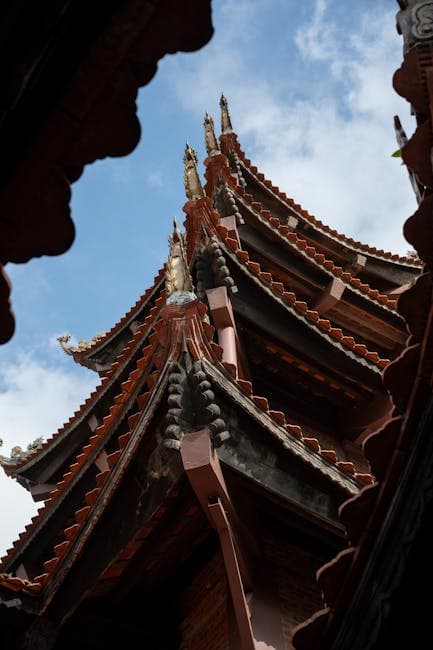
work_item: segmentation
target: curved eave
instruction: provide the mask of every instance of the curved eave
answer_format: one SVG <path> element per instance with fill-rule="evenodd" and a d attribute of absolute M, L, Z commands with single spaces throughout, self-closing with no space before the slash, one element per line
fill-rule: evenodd
<path fill-rule="evenodd" d="M 423 261 L 419 260 L 414 261 L 410 257 L 404 256 L 381 250 L 353 239 L 324 224 L 297 204 L 284 193 L 280 191 L 278 187 L 274 186 L 255 166 L 251 165 L 251 161 L 248 159 L 238 143 L 236 134 L 230 134 L 230 144 L 234 142 L 235 150 L 239 158 L 240 164 L 243 170 L 250 174 L 261 189 L 273 199 L 278 201 L 283 207 L 299 218 L 304 222 L 313 227 L 324 236 L 330 239 L 331 247 L 335 248 L 335 244 L 342 246 L 356 253 L 369 256 L 385 263 L 400 265 L 414 271 L 420 269 Z M 224 145 L 224 134 L 220 137 L 222 148 L 224 153 L 228 153 L 227 149 Z"/>
<path fill-rule="evenodd" d="M 327 461 L 325 457 L 321 455 L 319 446 L 314 450 L 310 448 L 301 433 L 299 426 L 286 423 L 282 413 L 273 411 L 266 405 L 267 400 L 261 397 L 259 403 L 264 405 L 261 409 L 254 401 L 254 396 L 241 388 L 241 384 L 214 365 L 204 359 L 203 363 L 205 371 L 215 384 L 227 397 L 231 402 L 235 402 L 241 409 L 256 421 L 258 425 L 270 433 L 273 438 L 278 442 L 285 451 L 307 464 L 324 477 L 340 487 L 347 493 L 353 495 L 358 493 L 361 484 L 355 477 L 346 473 L 338 466 L 336 456 L 334 462 Z M 291 431 L 299 431 L 297 438 Z"/>
<path fill-rule="evenodd" d="M 221 245 L 228 257 L 237 268 L 285 310 L 290 316 L 294 318 L 310 331 L 321 338 L 324 342 L 345 355 L 352 360 L 373 372 L 376 376 L 380 377 L 382 370 L 390 361 L 380 358 L 377 353 L 368 351 L 366 346 L 356 343 L 353 337 L 345 337 L 341 329 L 332 327 L 329 320 L 321 318 L 317 312 L 309 309 L 305 303 L 297 300 L 292 292 L 285 292 L 281 283 L 273 281 L 271 274 L 267 273 L 261 274 L 260 267 L 257 263 L 244 262 L 239 259 L 239 254 L 246 254 L 238 249 L 236 241 L 225 239 L 226 243 L 233 242 L 234 251 L 222 241 Z"/>
<path fill-rule="evenodd" d="M 128 380 L 122 383 L 121 392 L 115 399 L 107 417 L 78 455 L 32 522 L 9 551 L 3 562 L 2 569 L 9 570 L 23 561 L 26 551 L 53 515 L 64 512 L 72 486 L 85 475 L 110 439 L 110 452 L 107 458 L 108 469 L 103 470 L 95 477 L 95 486 L 82 495 L 81 505 L 75 509 L 75 523 L 71 525 L 59 536 L 51 558 L 44 562 L 46 572 L 35 578 L 34 583 L 44 585 L 44 594 L 50 582 L 50 598 L 54 590 L 58 589 L 75 560 L 83 551 L 85 544 L 121 482 L 125 472 L 138 450 L 163 396 L 167 384 L 170 365 L 182 353 L 181 334 L 188 327 L 186 341 L 192 357 L 201 359 L 204 367 L 223 390 L 229 385 L 236 389 L 235 394 L 238 404 L 278 440 L 286 452 L 296 456 L 351 495 L 357 492 L 363 479 L 358 480 L 351 463 L 338 463 L 336 456 L 331 463 L 323 454 L 317 444 L 299 434 L 299 427 L 288 424 L 284 429 L 280 414 L 268 409 L 263 398 L 257 405 L 253 398 L 243 395 L 242 390 L 248 392 L 247 382 L 232 379 L 229 366 L 221 361 L 221 348 L 211 340 L 214 329 L 193 315 L 194 320 L 187 321 L 179 319 L 169 331 L 161 320 L 152 343 L 143 351 L 143 355 L 129 375 Z M 125 433 L 118 433 L 119 422 L 128 415 L 129 430 Z M 204 305 L 195 300 L 197 312 L 204 313 Z M 143 394 L 144 383 L 151 387 Z"/>
<path fill-rule="evenodd" d="M 135 368 L 129 372 L 128 380 L 122 383 L 119 393 L 114 400 L 108 415 L 104 418 L 103 422 L 73 457 L 67 470 L 42 507 L 38 510 L 38 514 L 20 537 L 13 545 L 2 560 L 2 568 L 9 570 L 12 563 L 15 563 L 35 537 L 42 526 L 46 525 L 52 514 L 56 512 L 66 501 L 71 488 L 77 480 L 85 474 L 107 442 L 112 437 L 119 422 L 130 410 L 137 397 L 137 391 L 141 391 L 146 375 L 141 368 L 149 368 L 157 345 L 156 337 L 154 337 L 153 343 L 143 350 L 143 355 L 138 361 Z M 157 408 L 161 395 L 155 396 L 156 390 L 163 380 L 161 377 L 159 382 L 154 382 L 151 391 L 146 394 L 146 400 L 142 410 L 148 414 Z M 116 463 L 120 454 L 115 452 L 112 456 L 113 465 Z M 123 449 L 125 442 L 119 439 L 119 448 Z M 83 507 L 88 508 L 88 503 L 84 502 Z M 134 418 L 136 424 L 137 418 L 135 413 Z M 111 463 L 109 455 L 107 461 Z M 77 517 L 80 521 L 81 514 Z"/>
<path fill-rule="evenodd" d="M 100 354 L 106 348 L 113 344 L 116 338 L 122 335 L 123 332 L 138 318 L 149 302 L 162 287 L 165 276 L 165 267 L 163 267 L 154 278 L 154 282 L 119 321 L 102 337 L 92 342 L 86 347 L 82 349 L 74 348 L 70 348 L 71 354 L 75 362 L 87 367 L 91 358 L 96 355 Z M 131 331 L 131 338 L 133 334 Z"/>
<path fill-rule="evenodd" d="M 35 578 L 35 582 L 45 586 L 54 579 L 56 590 L 77 557 L 120 483 L 126 468 L 131 462 L 150 426 L 153 417 L 159 405 L 168 381 L 169 370 L 172 362 L 180 356 L 182 350 L 180 333 L 183 327 L 188 327 L 189 336 L 188 340 L 192 356 L 196 355 L 198 350 L 204 355 L 216 361 L 221 349 L 210 339 L 215 329 L 205 323 L 198 325 L 198 320 L 206 311 L 206 307 L 196 299 L 191 305 L 191 310 L 185 319 L 174 317 L 174 326 L 169 329 L 166 318 L 158 321 L 151 343 L 144 350 L 134 369 L 130 371 L 128 379 L 121 384 L 121 392 L 115 397 L 109 413 L 75 458 L 36 516 L 8 551 L 2 562 L 2 570 L 10 570 L 20 563 L 26 550 L 53 515 L 65 508 L 71 489 L 77 481 L 82 479 L 109 441 L 112 450 L 114 439 L 116 446 L 106 458 L 109 468 L 100 472 L 96 477 L 96 487 L 82 495 L 81 507 L 74 511 L 76 523 L 63 531 L 64 540 L 53 548 L 53 557 L 44 563 L 46 572 Z M 129 431 L 119 434 L 116 429 L 127 415 Z M 169 322 L 175 308 L 168 312 Z M 58 565 L 62 565 L 60 577 Z"/>
<path fill-rule="evenodd" d="M 370 287 L 367 283 L 363 283 L 341 267 L 336 265 L 333 261 L 325 258 L 323 254 L 318 253 L 314 247 L 295 233 L 289 231 L 288 227 L 280 223 L 279 219 L 265 216 L 263 209 L 257 208 L 247 200 L 242 188 L 238 188 L 237 200 L 244 209 L 284 246 L 310 263 L 316 268 L 327 275 L 331 281 L 335 278 L 341 281 L 348 291 L 373 304 L 384 311 L 384 316 L 388 313 L 394 317 L 403 320 L 396 310 L 396 301 Z"/>

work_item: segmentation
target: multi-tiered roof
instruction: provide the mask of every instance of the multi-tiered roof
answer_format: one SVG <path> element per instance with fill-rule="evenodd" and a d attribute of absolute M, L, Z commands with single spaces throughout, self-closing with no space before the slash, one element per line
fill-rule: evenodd
<path fill-rule="evenodd" d="M 227 584 L 223 602 L 233 604 L 236 631 L 242 648 L 253 648 L 260 626 L 246 601 L 246 592 L 258 593 L 264 580 L 258 568 L 265 562 L 273 572 L 279 564 L 269 549 L 293 544 L 294 553 L 310 552 L 312 565 L 299 575 L 284 564 L 292 595 L 282 638 L 288 648 L 292 626 L 317 609 L 318 592 L 305 604 L 295 597 L 295 581 L 307 584 L 315 569 L 343 546 L 343 532 L 336 513 L 340 504 L 374 481 L 360 445 L 370 433 L 390 416 L 391 402 L 381 380 L 383 369 L 401 352 L 407 336 L 404 320 L 396 311 L 396 296 L 419 274 L 420 264 L 414 257 L 400 257 L 352 240 L 321 223 L 275 187 L 246 159 L 233 130 L 226 100 L 221 97 L 222 135 L 216 140 L 212 118 L 205 116 L 206 184 L 201 185 L 195 153 L 188 144 L 185 153 L 185 234 L 175 224 L 167 263 L 148 290 L 111 330 L 76 348 L 61 344 L 74 360 L 100 372 L 102 382 L 68 422 L 35 451 L 4 462 L 4 469 L 45 503 L 3 559 L 0 599 L 17 607 L 16 626 L 33 625 L 43 615 L 55 624 L 62 648 L 72 647 L 79 629 L 88 629 L 90 617 L 98 630 L 101 646 L 130 633 L 146 630 L 149 647 L 174 647 L 173 635 L 180 634 L 185 645 L 188 614 L 176 610 L 204 563 L 221 551 Z M 146 604 L 148 615 L 137 619 L 137 598 Z M 109 610 L 111 631 L 98 619 Z M 160 612 L 163 605 L 169 608 L 168 624 Z"/>

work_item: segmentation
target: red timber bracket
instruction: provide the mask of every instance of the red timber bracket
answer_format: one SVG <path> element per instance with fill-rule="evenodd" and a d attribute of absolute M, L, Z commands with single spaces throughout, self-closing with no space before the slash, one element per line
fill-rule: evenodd
<path fill-rule="evenodd" d="M 317 311 L 321 315 L 328 311 L 341 299 L 345 289 L 345 284 L 338 278 L 334 278 L 325 288 L 315 301 L 313 304 L 313 309 Z"/>
<path fill-rule="evenodd" d="M 249 587 L 250 582 L 244 559 L 240 550 L 234 539 L 231 525 L 227 513 L 231 515 L 230 519 L 234 520 L 236 516 L 235 511 L 230 499 L 217 455 L 213 451 L 209 428 L 185 434 L 181 442 L 180 451 L 183 466 L 193 489 L 200 503 L 204 513 L 219 536 L 236 622 L 240 646 L 235 646 L 243 650 L 257 650 L 252 631 L 249 608 L 246 600 L 244 584 Z"/>
<path fill-rule="evenodd" d="M 347 264 L 344 268 L 345 272 L 350 272 L 354 278 L 359 272 L 364 271 L 367 263 L 367 257 L 361 254 L 355 254 L 351 262 Z"/>
<path fill-rule="evenodd" d="M 238 366 L 237 343 L 237 337 L 233 312 L 230 300 L 225 286 L 220 286 L 206 291 L 210 311 L 217 331 L 219 344 L 223 350 L 222 361 L 233 366 L 237 377 L 239 370 Z"/>

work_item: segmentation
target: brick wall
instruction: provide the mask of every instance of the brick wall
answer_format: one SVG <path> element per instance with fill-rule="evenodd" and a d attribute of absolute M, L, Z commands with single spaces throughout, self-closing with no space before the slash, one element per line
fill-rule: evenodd
<path fill-rule="evenodd" d="M 293 646 L 291 642 L 293 628 L 309 617 L 323 605 L 318 587 L 315 578 L 316 571 L 323 563 L 323 558 L 318 558 L 305 550 L 289 544 L 284 544 L 275 538 L 267 537 L 265 544 L 265 553 L 279 594 L 281 611 L 281 620 L 285 650 L 292 650 Z"/>
<path fill-rule="evenodd" d="M 224 567 L 221 552 L 217 552 L 207 564 L 192 581 L 182 596 L 183 619 L 180 627 L 182 638 L 181 650 L 229 650 L 229 637 L 227 599 L 227 588 Z"/>

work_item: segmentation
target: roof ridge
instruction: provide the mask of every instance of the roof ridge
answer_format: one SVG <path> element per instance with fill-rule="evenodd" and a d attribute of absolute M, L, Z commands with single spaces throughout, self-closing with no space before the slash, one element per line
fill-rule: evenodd
<path fill-rule="evenodd" d="M 242 396 L 247 399 L 252 409 L 268 419 L 271 424 L 279 430 L 277 437 L 286 449 L 296 455 L 301 455 L 304 461 L 308 461 L 304 454 L 310 454 L 326 467 L 333 468 L 346 479 L 353 481 L 359 487 L 369 484 L 374 480 L 368 473 L 357 472 L 353 462 L 339 461 L 335 450 L 322 448 L 317 438 L 304 436 L 301 426 L 287 422 L 284 412 L 271 409 L 266 397 L 254 395 L 251 382 L 236 378 L 231 371 L 230 364 L 223 363 L 224 370 L 217 366 L 210 366 L 209 362 L 204 361 L 204 369 L 215 383 L 224 391 L 223 385 L 218 383 L 216 372 L 221 373 Z M 270 432 L 273 436 L 277 435 L 269 428 Z M 232 399 L 234 394 L 230 394 Z"/>

